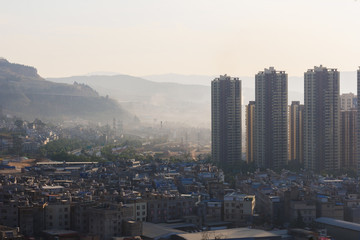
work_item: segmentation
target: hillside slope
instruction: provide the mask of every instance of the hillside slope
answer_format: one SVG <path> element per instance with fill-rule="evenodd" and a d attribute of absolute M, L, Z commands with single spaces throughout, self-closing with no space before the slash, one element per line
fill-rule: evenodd
<path fill-rule="evenodd" d="M 51 82 L 44 79 L 39 76 L 35 68 L 18 64 L 11 63 L 4 59 L 0 59 L 0 103 L 5 113 L 22 117 L 25 119 L 32 119 L 37 118 L 53 120 L 68 120 L 76 118 L 81 119 L 99 121 L 110 121 L 113 117 L 129 119 L 129 113 L 122 109 L 116 101 L 107 97 L 102 97 L 90 87 L 84 84 L 75 83 L 71 85 Z"/>
<path fill-rule="evenodd" d="M 169 122 L 178 123 L 185 123 L 192 126 L 210 127 L 210 89 L 208 86 L 194 85 L 187 85 L 175 83 L 162 83 L 154 82 L 137 77 L 125 75 L 117 75 L 113 76 L 77 76 L 65 78 L 48 78 L 49 81 L 64 83 L 74 83 L 72 82 L 85 83 L 103 94 L 109 95 L 120 102 L 122 106 L 138 116 L 142 122 L 151 123 Z"/>

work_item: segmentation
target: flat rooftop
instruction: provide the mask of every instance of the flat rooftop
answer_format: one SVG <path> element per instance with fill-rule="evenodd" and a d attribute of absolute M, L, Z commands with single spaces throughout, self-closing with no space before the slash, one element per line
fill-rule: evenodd
<path fill-rule="evenodd" d="M 163 225 L 146 222 L 143 222 L 143 232 L 142 236 L 153 239 L 166 238 L 171 236 L 172 235 L 181 234 L 186 232 L 180 230 L 174 229 L 167 227 L 163 226 Z"/>
<path fill-rule="evenodd" d="M 207 240 L 211 240 L 215 239 L 215 238 L 224 240 L 231 239 L 269 239 L 280 240 L 281 236 L 273 233 L 262 230 L 257 229 L 241 228 L 236 228 L 232 229 L 227 229 L 210 231 L 194 233 L 180 234 L 176 235 L 186 240 L 203 240 L 205 235 Z"/>
<path fill-rule="evenodd" d="M 314 220 L 318 223 L 334 226 L 340 228 L 348 229 L 351 230 L 355 231 L 360 232 L 360 224 L 355 223 L 351 222 L 344 221 L 336 219 L 324 217 L 321 217 Z"/>

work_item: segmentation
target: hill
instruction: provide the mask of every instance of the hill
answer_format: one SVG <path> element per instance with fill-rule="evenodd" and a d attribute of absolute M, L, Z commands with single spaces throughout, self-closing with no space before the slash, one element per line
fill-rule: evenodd
<path fill-rule="evenodd" d="M 210 89 L 208 86 L 196 85 L 188 85 L 176 83 L 162 83 L 150 81 L 142 78 L 125 75 L 116 75 L 114 76 L 78 76 L 63 78 L 48 78 L 49 81 L 64 83 L 71 83 L 75 82 L 87 84 L 103 94 L 110 95 L 120 102 L 125 108 L 138 116 L 142 122 L 156 124 L 160 124 L 160 121 L 178 123 L 186 123 L 192 126 L 210 127 Z"/>
<path fill-rule="evenodd" d="M 52 120 L 62 120 L 81 119 L 97 121 L 110 121 L 113 117 L 130 119 L 129 113 L 122 109 L 116 101 L 107 97 L 103 97 L 90 87 L 84 84 L 74 83 L 71 85 L 51 82 L 46 80 L 39 76 L 35 68 L 18 64 L 11 63 L 4 59 L 0 59 L 0 100 L 4 113 L 18 116 L 27 119 L 31 119 L 38 118 Z"/>
<path fill-rule="evenodd" d="M 211 91 L 210 87 L 211 81 L 216 77 L 201 75 L 188 75 L 170 74 L 145 76 L 144 78 L 111 73 L 112 75 L 78 76 L 63 78 L 50 78 L 49 81 L 64 83 L 72 83 L 76 82 L 86 84 L 94 88 L 102 94 L 111 96 L 120 102 L 127 109 L 139 116 L 142 122 L 157 123 L 166 121 L 186 123 L 193 126 L 210 127 L 211 101 Z M 301 101 L 303 104 L 304 93 L 303 95 L 304 82 L 303 77 L 289 76 L 289 91 L 288 100 L 290 105 L 292 101 Z M 255 82 L 254 77 L 244 77 L 239 77 L 242 81 L 243 104 L 248 104 L 248 102 L 255 99 Z M 356 72 L 341 72 L 341 92 L 356 92 Z M 245 111 L 243 111 L 243 117 L 245 120 Z"/>
<path fill-rule="evenodd" d="M 111 95 L 130 111 L 138 115 L 143 122 L 154 123 L 162 121 L 167 121 L 183 123 L 193 126 L 210 127 L 211 115 L 211 90 L 210 88 L 211 80 L 215 78 L 210 76 L 184 75 L 169 74 L 167 75 L 159 75 L 151 77 L 155 81 L 150 81 L 143 78 L 126 75 L 116 75 L 76 76 L 64 78 L 48 78 L 49 81 L 64 83 L 71 83 L 75 82 L 84 83 L 94 88 L 102 94 Z M 246 79 L 241 78 L 243 82 L 243 87 L 242 91 L 243 97 L 243 104 L 247 104 L 250 101 L 255 99 L 254 80 L 248 76 Z M 294 100 L 303 100 L 303 94 L 296 92 L 290 92 L 289 101 Z M 181 84 L 180 82 L 190 83 L 188 84 Z M 244 113 L 242 118 L 246 119 Z"/>

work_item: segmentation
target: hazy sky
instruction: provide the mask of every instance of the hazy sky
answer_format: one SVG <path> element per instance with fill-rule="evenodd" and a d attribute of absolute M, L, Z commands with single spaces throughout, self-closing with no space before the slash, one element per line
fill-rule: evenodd
<path fill-rule="evenodd" d="M 172 73 L 217 75 L 227 73 L 234 76 L 252 76 L 260 70 L 271 65 L 292 75 L 302 76 L 307 69 L 319 64 L 345 71 L 355 71 L 360 64 L 360 1 L 350 0 L 191 0 L 142 0 L 107 0 L 103 1 L 77 0 L 0 0 L 0 55 L 12 62 L 35 66 L 43 77 L 54 77 L 78 75 L 96 71 L 109 71 L 138 76 L 152 74 Z"/>

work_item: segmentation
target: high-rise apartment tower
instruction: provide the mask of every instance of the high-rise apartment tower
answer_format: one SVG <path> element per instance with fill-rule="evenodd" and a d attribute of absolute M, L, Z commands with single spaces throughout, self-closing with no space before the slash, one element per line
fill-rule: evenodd
<path fill-rule="evenodd" d="M 340 167 L 344 169 L 357 169 L 356 150 L 357 143 L 356 145 L 357 137 L 356 132 L 357 126 L 356 128 L 357 122 L 357 96 L 352 93 L 348 93 L 340 95 L 340 126 L 341 124 L 340 133 L 341 137 L 340 142 Z"/>
<path fill-rule="evenodd" d="M 287 138 L 288 136 L 288 124 L 287 120 L 288 110 L 288 75 L 283 71 L 276 71 L 272 66 L 270 68 L 260 72 L 255 77 L 255 137 L 254 142 L 255 148 L 254 155 L 255 162 L 258 167 L 279 170 L 283 168 L 287 164 L 288 156 Z"/>
<path fill-rule="evenodd" d="M 289 145 L 289 154 L 288 156 L 290 161 L 295 161 L 299 163 L 303 163 L 303 115 L 304 105 L 301 105 L 299 101 L 292 101 L 292 103 L 289 108 L 289 139 L 288 137 Z"/>
<path fill-rule="evenodd" d="M 239 164 L 241 160 L 242 152 L 242 141 L 241 136 L 242 132 L 241 119 L 241 81 L 237 78 L 235 78 L 225 75 L 213 80 L 211 84 L 211 104 L 212 112 L 211 110 L 212 126 L 212 159 L 217 162 L 219 162 L 221 166 L 228 167 Z"/>
<path fill-rule="evenodd" d="M 359 104 L 357 104 L 357 132 L 356 130 L 357 137 L 356 152 L 357 166 L 358 174 L 360 173 L 360 66 L 359 69 L 357 71 L 357 101 Z"/>
<path fill-rule="evenodd" d="M 304 167 L 309 170 L 320 172 L 323 170 L 328 171 L 339 169 L 340 165 L 340 122 L 339 79 L 339 72 L 335 69 L 329 69 L 320 65 L 320 67 L 315 67 L 304 73 L 304 145 Z"/>
<path fill-rule="evenodd" d="M 254 161 L 254 130 L 255 116 L 255 101 L 250 101 L 248 105 L 246 105 L 246 159 L 247 163 L 250 163 Z"/>
<path fill-rule="evenodd" d="M 341 94 L 340 97 L 340 110 L 349 110 L 353 109 L 357 107 L 357 96 L 355 94 L 351 93 L 347 93 L 345 94 Z"/>
<path fill-rule="evenodd" d="M 340 160 L 341 158 L 340 164 L 341 168 L 346 169 L 357 169 L 356 152 L 356 129 L 357 109 L 350 109 L 348 110 L 341 110 L 340 114 L 341 118 L 341 126 L 340 155 Z"/>

